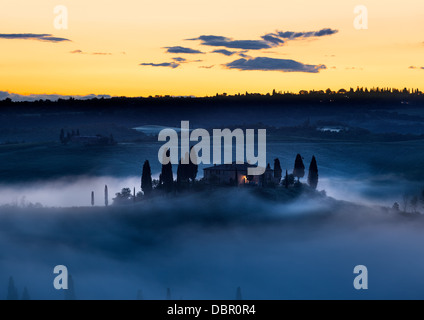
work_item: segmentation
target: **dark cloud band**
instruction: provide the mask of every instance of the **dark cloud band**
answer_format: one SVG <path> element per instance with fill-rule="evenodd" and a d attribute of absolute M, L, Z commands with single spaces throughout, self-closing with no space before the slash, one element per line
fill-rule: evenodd
<path fill-rule="evenodd" d="M 291 72 L 295 72 L 318 73 L 321 69 L 326 69 L 326 65 L 309 65 L 298 62 L 293 60 L 283 59 L 279 59 L 264 57 L 256 57 L 258 58 L 246 59 L 242 58 L 234 61 L 225 65 L 228 69 L 249 70 L 274 71 Z"/>
<path fill-rule="evenodd" d="M 235 40 L 226 37 L 213 35 L 202 35 L 196 38 L 186 39 L 191 41 L 200 40 L 202 45 L 227 48 L 232 49 L 255 50 L 267 49 L 283 45 L 286 41 L 300 38 L 321 37 L 334 34 L 339 31 L 328 28 L 325 28 L 318 31 L 303 32 L 281 31 L 277 31 L 274 33 L 269 33 L 261 37 L 263 40 Z M 227 51 L 228 54 L 220 52 L 229 56 L 230 51 Z"/>
<path fill-rule="evenodd" d="M 23 33 L 21 34 L 0 34 L 0 39 L 13 39 L 30 40 L 34 40 L 50 42 L 56 43 L 59 42 L 71 41 L 68 39 L 64 38 L 56 37 L 51 34 L 37 34 L 27 33 Z"/>
<path fill-rule="evenodd" d="M 203 35 L 196 38 L 186 39 L 192 41 L 196 40 L 200 40 L 202 45 L 218 47 L 223 47 L 233 49 L 256 50 L 265 49 L 270 48 L 274 46 L 274 44 L 263 40 L 232 40 L 232 39 L 220 36 L 208 35 Z"/>
<path fill-rule="evenodd" d="M 174 69 L 180 66 L 180 64 L 173 62 L 168 62 L 164 63 L 142 63 L 139 65 L 144 66 L 161 67 L 169 67 Z"/>
<path fill-rule="evenodd" d="M 194 49 L 178 46 L 175 46 L 171 47 L 165 47 L 167 53 L 185 54 L 202 54 L 203 52 Z"/>
<path fill-rule="evenodd" d="M 272 33 L 265 36 L 267 36 L 276 37 L 281 39 L 292 40 L 300 38 L 322 37 L 325 36 L 332 35 L 338 33 L 338 30 L 327 28 L 325 28 L 318 31 L 301 32 L 283 31 L 277 31 L 276 33 Z"/>
<path fill-rule="evenodd" d="M 227 56 L 231 56 L 237 53 L 236 51 L 231 51 L 224 49 L 220 49 L 212 51 L 212 53 L 217 53 L 222 54 Z"/>

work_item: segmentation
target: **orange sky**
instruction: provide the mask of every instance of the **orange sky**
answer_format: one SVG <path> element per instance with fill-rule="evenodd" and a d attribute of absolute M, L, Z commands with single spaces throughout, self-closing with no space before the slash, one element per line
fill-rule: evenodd
<path fill-rule="evenodd" d="M 232 94 L 245 91 L 267 93 L 273 89 L 297 92 L 302 89 L 337 89 L 360 86 L 403 87 L 424 89 L 424 12 L 424 0 L 388 1 L 305 1 L 235 1 L 170 0 L 154 1 L 64 0 L 60 2 L 48 0 L 33 1 L 25 0 L 3 0 L 0 15 L 0 34 L 47 34 L 71 40 L 58 42 L 41 41 L 34 39 L 18 39 L 0 38 L 0 90 L 21 94 L 62 94 L 70 95 L 105 94 L 116 96 L 181 95 L 193 95 L 202 96 L 225 92 Z M 235 40 L 261 40 L 261 36 L 279 31 L 318 31 L 326 28 L 339 31 L 333 35 L 286 40 L 282 46 L 245 52 L 247 61 L 260 57 L 297 61 L 302 64 L 327 67 L 316 72 L 295 72 L 229 69 L 225 65 L 241 58 L 239 49 L 202 45 L 200 41 L 185 41 L 203 35 L 223 36 Z M 356 30 L 352 24 L 355 18 L 354 7 L 361 3 L 369 9 L 368 30 Z M 54 26 L 54 7 L 64 4 L 68 10 L 68 30 L 57 30 Z M 169 54 L 163 47 L 181 46 L 204 52 L 203 54 Z M 141 63 L 171 63 L 176 56 L 188 60 L 175 68 L 163 66 L 140 66 Z M 230 56 L 211 52 L 220 48 L 238 52 Z M 84 53 L 70 53 L 79 49 Z M 102 55 L 92 53 L 108 53 Z"/>

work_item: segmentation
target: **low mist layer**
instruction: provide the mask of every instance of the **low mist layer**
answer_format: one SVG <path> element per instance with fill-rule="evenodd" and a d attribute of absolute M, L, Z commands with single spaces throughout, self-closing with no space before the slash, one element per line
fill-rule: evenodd
<path fill-rule="evenodd" d="M 421 276 L 424 265 L 424 258 L 420 255 L 424 224 L 420 216 L 403 216 L 385 208 L 360 206 L 323 197 L 311 199 L 302 197 L 292 202 L 283 204 L 261 200 L 245 190 L 225 189 L 206 196 L 202 193 L 174 198 L 164 197 L 132 206 L 100 208 L 47 209 L 43 208 L 2 208 L 0 215 L 0 287 L 6 295 L 8 277 L 13 276 L 20 295 L 25 285 L 33 299 L 63 299 L 64 293 L 53 289 L 53 267 L 62 264 L 67 266 L 74 280 L 77 299 L 135 299 L 140 289 L 145 299 L 165 299 L 167 287 L 171 289 L 172 299 L 235 299 L 236 287 L 241 286 L 244 299 L 323 299 L 424 298 L 424 281 Z M 358 264 L 367 265 L 369 272 L 369 291 L 358 291 L 353 288 L 353 268 Z"/>

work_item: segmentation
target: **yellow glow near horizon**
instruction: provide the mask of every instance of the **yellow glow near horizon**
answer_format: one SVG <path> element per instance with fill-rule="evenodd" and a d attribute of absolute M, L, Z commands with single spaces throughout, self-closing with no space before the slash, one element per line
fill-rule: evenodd
<path fill-rule="evenodd" d="M 424 51 L 424 4 L 423 0 L 385 1 L 370 0 L 359 3 L 349 0 L 299 1 L 288 3 L 283 1 L 265 0 L 261 2 L 240 0 L 207 2 L 190 0 L 176 1 L 139 1 L 129 0 L 113 1 L 51 0 L 3 0 L 0 15 L 0 33 L 44 33 L 73 40 L 69 42 L 53 43 L 32 40 L 0 39 L 0 90 L 23 94 L 62 94 L 66 95 L 107 94 L 114 96 L 183 95 L 203 96 L 226 92 L 230 94 L 247 91 L 265 93 L 274 90 L 293 91 L 330 88 L 334 90 L 359 86 L 374 87 L 418 88 L 424 91 L 424 62 L 422 58 Z M 293 40 L 280 47 L 247 52 L 252 57 L 266 57 L 293 60 L 312 65 L 326 65 L 328 69 L 315 73 L 268 71 L 243 71 L 226 69 L 223 65 L 240 58 L 237 54 L 229 57 L 209 52 L 223 48 L 203 46 L 197 41 L 184 41 L 202 35 L 219 35 L 241 40 L 259 40 L 262 35 L 278 30 L 287 31 L 317 31 L 324 28 L 338 29 L 338 34 L 309 40 Z M 367 5 L 369 13 L 369 30 L 357 30 L 353 27 L 354 7 L 359 4 Z M 55 30 L 53 9 L 57 4 L 65 5 L 69 12 L 69 30 Z M 181 64 L 178 68 L 139 66 L 140 63 L 156 63 L 171 62 L 173 57 L 183 57 L 191 62 Z M 206 54 L 168 54 L 163 47 L 182 46 L 206 52 Z M 85 54 L 71 54 L 79 49 Z M 92 53 L 110 53 L 110 55 L 96 55 Z M 215 65 L 209 69 L 198 67 Z"/>

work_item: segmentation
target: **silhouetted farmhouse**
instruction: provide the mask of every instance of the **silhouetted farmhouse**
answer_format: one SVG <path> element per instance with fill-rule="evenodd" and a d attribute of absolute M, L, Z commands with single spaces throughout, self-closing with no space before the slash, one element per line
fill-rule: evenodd
<path fill-rule="evenodd" d="M 260 185 L 264 183 L 270 183 L 274 182 L 274 170 L 268 165 L 264 174 L 260 176 L 248 176 L 247 171 L 248 167 L 256 167 L 255 165 L 251 165 L 246 163 L 242 164 L 236 164 L 234 161 L 232 164 L 228 164 L 216 165 L 204 169 L 204 179 L 206 183 L 215 184 L 235 184 L 240 185 L 249 184 Z"/>

